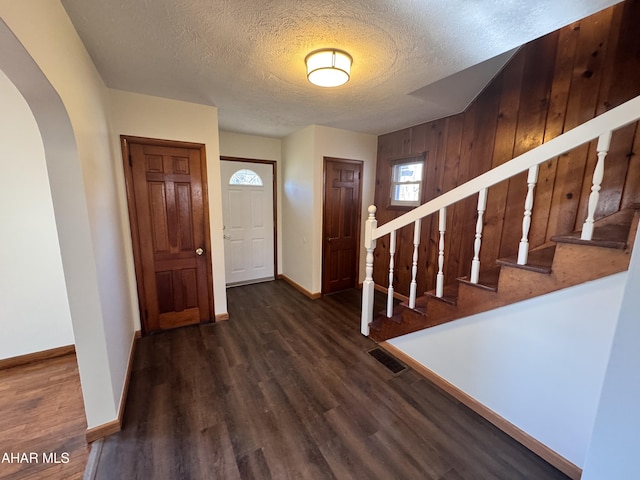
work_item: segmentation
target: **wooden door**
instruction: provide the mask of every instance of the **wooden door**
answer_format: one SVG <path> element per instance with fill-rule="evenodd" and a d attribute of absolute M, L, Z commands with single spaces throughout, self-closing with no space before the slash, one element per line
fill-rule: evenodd
<path fill-rule="evenodd" d="M 329 158 L 325 158 L 323 226 L 323 283 L 322 292 L 326 294 L 342 290 L 356 287 L 358 279 L 359 242 L 360 234 L 361 186 L 362 162 Z"/>
<path fill-rule="evenodd" d="M 206 200 L 206 178 L 203 146 L 128 138 L 123 140 L 128 195 L 141 314 L 144 332 L 147 333 L 211 320 L 213 309 L 212 278 L 210 269 L 208 212 Z"/>
<path fill-rule="evenodd" d="M 274 188 L 274 165 L 270 163 L 223 160 L 221 162 L 222 198 L 225 252 L 225 273 L 228 286 L 255 283 L 274 279 L 275 261 L 274 200 L 273 196 Z"/>

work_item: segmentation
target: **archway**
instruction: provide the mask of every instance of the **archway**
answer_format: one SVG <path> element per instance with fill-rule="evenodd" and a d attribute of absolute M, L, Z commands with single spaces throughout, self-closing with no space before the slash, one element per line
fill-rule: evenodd
<path fill-rule="evenodd" d="M 56 224 L 74 334 L 88 427 L 111 422 L 117 415 L 104 331 L 100 328 L 102 320 L 98 282 L 91 238 L 90 222 L 83 182 L 79 156 L 74 134 L 67 111 L 58 94 L 31 56 L 4 21 L 0 20 L 0 68 L 21 93 L 35 117 L 43 142 Z"/>

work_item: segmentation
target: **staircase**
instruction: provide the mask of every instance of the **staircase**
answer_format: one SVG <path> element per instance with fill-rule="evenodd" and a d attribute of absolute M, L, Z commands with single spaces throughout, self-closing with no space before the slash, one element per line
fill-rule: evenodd
<path fill-rule="evenodd" d="M 633 206 L 595 222 L 594 234 L 591 240 L 581 240 L 581 232 L 574 232 L 570 235 L 553 237 L 551 242 L 530 251 L 526 265 L 518 264 L 516 257 L 499 259 L 494 267 L 480 271 L 478 283 L 472 283 L 468 277 L 459 278 L 453 283 L 445 287 L 442 297 L 438 297 L 434 289 L 417 298 L 413 309 L 405 302 L 395 304 L 391 318 L 384 312 L 379 312 L 370 325 L 370 337 L 378 342 L 482 312 L 521 301 L 626 270 L 629 263 L 631 250 L 640 218 L 640 205 Z"/>
<path fill-rule="evenodd" d="M 640 205 L 632 205 L 604 218 L 594 219 L 612 132 L 640 118 L 640 96 L 628 102 L 434 199 L 379 227 L 375 218 L 376 206 L 370 207 L 365 229 L 365 247 L 367 251 L 365 280 L 363 284 L 363 303 L 361 332 L 377 341 L 381 341 L 538 296 L 626 270 L 640 217 Z M 594 172 L 587 216 L 581 230 L 552 238 L 549 243 L 529 249 L 528 236 L 532 216 L 534 195 L 539 165 L 553 158 L 594 139 L 598 139 L 597 150 L 598 157 Z M 506 179 L 528 170 L 526 198 L 523 207 L 522 234 L 517 257 L 497 259 L 494 265 L 480 266 L 483 222 L 488 188 Z M 469 276 L 445 282 L 442 267 L 445 255 L 446 207 L 473 195 L 478 195 L 476 232 L 473 240 L 474 254 Z M 440 234 L 437 281 L 434 289 L 420 296 L 416 294 L 416 277 L 419 266 L 420 221 L 431 214 L 437 214 Z M 400 303 L 395 299 L 393 282 L 396 231 L 414 223 L 414 242 L 411 290 L 408 299 Z M 389 283 L 387 287 L 387 309 L 383 312 L 373 313 L 373 256 L 376 240 L 389 234 Z"/>

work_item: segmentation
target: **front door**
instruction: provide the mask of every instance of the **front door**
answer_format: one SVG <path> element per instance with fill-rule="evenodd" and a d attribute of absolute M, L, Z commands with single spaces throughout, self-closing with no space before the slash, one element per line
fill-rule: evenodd
<path fill-rule="evenodd" d="M 274 238 L 273 163 L 221 160 L 222 196 L 225 249 L 225 268 L 227 286 L 253 283 L 274 279 L 275 265 Z"/>
<path fill-rule="evenodd" d="M 362 162 L 329 158 L 325 158 L 324 195 L 323 234 L 323 293 L 327 294 L 357 286 L 361 199 L 361 184 Z"/>
<path fill-rule="evenodd" d="M 205 169 L 203 146 L 132 138 L 123 138 L 130 215 L 142 318 L 145 333 L 212 320 L 213 307 L 212 280 L 208 264 L 209 260 L 208 217 Z"/>

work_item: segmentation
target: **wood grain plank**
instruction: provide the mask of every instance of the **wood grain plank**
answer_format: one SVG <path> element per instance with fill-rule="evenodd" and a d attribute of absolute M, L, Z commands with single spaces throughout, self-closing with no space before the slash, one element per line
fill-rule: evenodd
<path fill-rule="evenodd" d="M 477 209 L 477 196 L 475 195 L 457 203 L 452 222 L 453 227 L 450 232 L 453 243 L 449 258 L 457 257 L 457 267 L 456 278 L 461 276 L 468 275 L 473 255 L 473 244 L 475 232 Z M 461 184 L 471 179 L 471 166 L 475 137 L 477 106 L 475 102 L 464 114 L 463 137 L 462 135 L 459 174 L 459 183 Z"/>
<path fill-rule="evenodd" d="M 545 142 L 557 137 L 563 132 L 575 60 L 579 39 L 579 23 L 575 23 L 560 30 L 558 40 L 553 82 L 551 88 L 548 112 L 545 128 L 544 137 Z M 534 200 L 534 209 L 532 213 L 532 223 L 535 227 L 529 236 L 530 247 L 534 248 L 543 244 L 550 239 L 549 231 L 549 222 L 559 159 L 555 158 L 540 166 Z"/>
<path fill-rule="evenodd" d="M 464 121 L 464 115 L 456 115 L 447 119 L 447 134 L 445 146 L 445 153 L 444 174 L 442 180 L 441 188 L 442 192 L 446 192 L 458 186 L 460 159 Z M 460 206 L 454 205 L 447 209 L 447 229 L 449 233 L 445 233 L 445 257 L 446 259 L 444 267 L 445 283 L 449 284 L 454 282 L 458 275 L 460 258 L 456 251 L 456 242 L 455 237 L 451 234 L 454 219 Z M 428 291 L 435 288 L 435 279 L 427 278 L 425 290 Z"/>
<path fill-rule="evenodd" d="M 564 132 L 595 116 L 600 82 L 602 78 L 604 55 L 612 13 L 611 8 L 598 13 L 579 22 L 579 39 L 565 121 Z M 589 144 L 574 150 L 559 159 L 555 188 L 550 215 L 547 235 L 554 235 L 573 231 L 585 218 L 578 220 L 578 212 L 581 196 L 588 193 L 582 192 L 582 188 L 586 165 L 590 152 L 595 146 Z"/>
<path fill-rule="evenodd" d="M 636 204 L 640 204 L 640 154 L 636 153 L 640 151 L 640 121 L 635 124 L 634 142 L 629 157 L 629 164 L 621 203 L 623 208 Z"/>
<path fill-rule="evenodd" d="M 513 155 L 517 156 L 538 146 L 543 143 L 551 89 L 553 81 L 555 58 L 558 42 L 558 33 L 555 32 L 526 45 L 523 52 L 525 57 L 524 62 L 523 80 L 519 104 L 518 123 L 516 131 Z M 524 202 L 527 191 L 527 174 L 525 172 L 509 179 L 504 213 L 505 219 L 502 230 L 499 256 L 511 256 L 517 252 L 519 241 L 522 235 L 522 218 L 524 210 Z M 532 229 L 540 228 L 536 225 L 532 225 Z"/>
<path fill-rule="evenodd" d="M 499 108 L 497 118 L 493 155 L 491 167 L 494 168 L 513 158 L 513 154 L 517 125 L 525 60 L 525 56 L 520 51 L 509 63 L 496 81 L 501 83 L 501 92 Z M 500 255 L 500 249 L 502 234 L 505 218 L 505 213 L 509 183 L 502 182 L 489 189 L 487 203 L 486 222 L 490 240 L 486 242 L 483 250 L 485 257 L 485 262 L 493 263 Z"/>
<path fill-rule="evenodd" d="M 0 371 L 0 455 L 7 454 L 33 453 L 37 454 L 37 462 L 0 462 L 0 479 L 7 480 L 56 478 L 81 479 L 88 459 L 89 447 L 85 440 L 86 422 L 76 358 L 74 354 L 68 354 L 6 369 Z M 55 459 L 50 456 L 55 453 Z"/>

